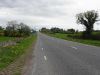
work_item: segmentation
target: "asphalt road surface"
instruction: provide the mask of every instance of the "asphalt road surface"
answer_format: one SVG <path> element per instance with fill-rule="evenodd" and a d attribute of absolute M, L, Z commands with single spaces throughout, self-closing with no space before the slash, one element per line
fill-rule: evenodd
<path fill-rule="evenodd" d="M 39 33 L 38 36 L 38 38 L 36 46 L 34 53 L 35 54 L 34 59 L 34 64 L 31 66 L 33 67 L 32 70 L 31 70 L 29 75 L 100 75 L 100 47 L 91 46 L 87 45 L 74 42 L 64 40 L 52 37 Z"/>

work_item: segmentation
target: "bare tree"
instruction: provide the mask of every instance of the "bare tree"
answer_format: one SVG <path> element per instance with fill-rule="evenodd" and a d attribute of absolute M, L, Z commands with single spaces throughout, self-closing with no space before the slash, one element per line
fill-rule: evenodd
<path fill-rule="evenodd" d="M 29 36 L 31 34 L 31 30 L 29 26 L 23 23 L 19 23 L 19 24 L 15 21 L 11 21 L 7 23 L 7 26 L 5 30 L 5 36 L 19 37 L 24 36 Z"/>
<path fill-rule="evenodd" d="M 17 34 L 16 30 L 17 30 L 18 25 L 17 21 L 9 21 L 7 24 L 6 30 L 5 31 L 5 35 L 8 36 L 16 36 Z"/>

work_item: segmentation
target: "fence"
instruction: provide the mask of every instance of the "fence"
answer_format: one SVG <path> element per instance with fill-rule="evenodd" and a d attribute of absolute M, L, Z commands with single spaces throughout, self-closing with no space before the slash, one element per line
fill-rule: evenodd
<path fill-rule="evenodd" d="M 16 45 L 16 42 L 11 40 L 3 42 L 0 42 L 0 47 L 4 47 L 14 45 Z"/>
<path fill-rule="evenodd" d="M 9 41 L 0 42 L 0 47 L 3 47 L 15 45 L 20 42 L 22 42 L 20 41 L 24 39 L 22 38 L 15 38 L 17 39 L 7 40 Z"/>

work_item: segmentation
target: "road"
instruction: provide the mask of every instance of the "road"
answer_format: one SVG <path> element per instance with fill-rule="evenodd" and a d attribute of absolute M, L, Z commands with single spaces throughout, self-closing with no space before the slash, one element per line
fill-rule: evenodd
<path fill-rule="evenodd" d="M 87 45 L 74 42 L 64 40 L 52 37 L 39 33 L 38 36 L 38 38 L 36 46 L 34 53 L 35 54 L 34 59 L 34 64 L 31 66 L 33 67 L 30 73 L 30 75 L 100 75 L 100 47 L 91 46 Z"/>

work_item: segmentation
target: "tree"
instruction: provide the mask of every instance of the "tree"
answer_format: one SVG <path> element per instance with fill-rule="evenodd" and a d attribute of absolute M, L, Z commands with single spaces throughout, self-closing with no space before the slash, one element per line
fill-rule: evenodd
<path fill-rule="evenodd" d="M 50 31 L 49 29 L 43 27 L 43 29 L 42 27 L 40 31 L 46 33 Z"/>
<path fill-rule="evenodd" d="M 67 32 L 70 33 L 75 33 L 75 29 L 68 29 Z"/>
<path fill-rule="evenodd" d="M 4 30 L 4 29 L 1 25 L 0 27 L 0 31 Z"/>
<path fill-rule="evenodd" d="M 31 34 L 31 30 L 30 27 L 23 23 L 20 23 L 18 26 L 18 30 L 17 28 L 19 36 L 29 36 Z"/>
<path fill-rule="evenodd" d="M 0 36 L 3 35 L 4 35 L 4 29 L 1 25 L 0 27 Z"/>
<path fill-rule="evenodd" d="M 56 33 L 65 33 L 65 30 L 58 28 L 54 27 L 50 29 L 51 32 Z"/>
<path fill-rule="evenodd" d="M 32 29 L 31 32 L 32 33 L 34 33 L 32 34 L 36 33 L 36 30 Z"/>
<path fill-rule="evenodd" d="M 98 21 L 97 18 L 98 20 L 98 13 L 96 11 L 92 10 L 91 11 L 83 12 L 85 13 L 80 13 L 76 15 L 78 25 L 79 24 L 81 24 L 85 26 L 86 27 L 86 31 L 83 33 L 87 36 L 90 37 L 93 30 L 94 23 Z"/>
<path fill-rule="evenodd" d="M 60 29 L 55 27 L 53 28 L 51 28 L 51 32 L 55 33 L 59 33 L 60 31 Z"/>
<path fill-rule="evenodd" d="M 15 21 L 10 21 L 10 23 L 9 21 L 5 30 L 5 36 L 19 37 L 28 36 L 31 34 L 31 30 L 29 26 L 23 23 L 19 23 L 19 24 Z"/>
<path fill-rule="evenodd" d="M 9 21 L 7 24 L 7 26 L 5 32 L 5 36 L 16 36 L 17 34 L 17 30 L 18 26 L 17 21 Z"/>

